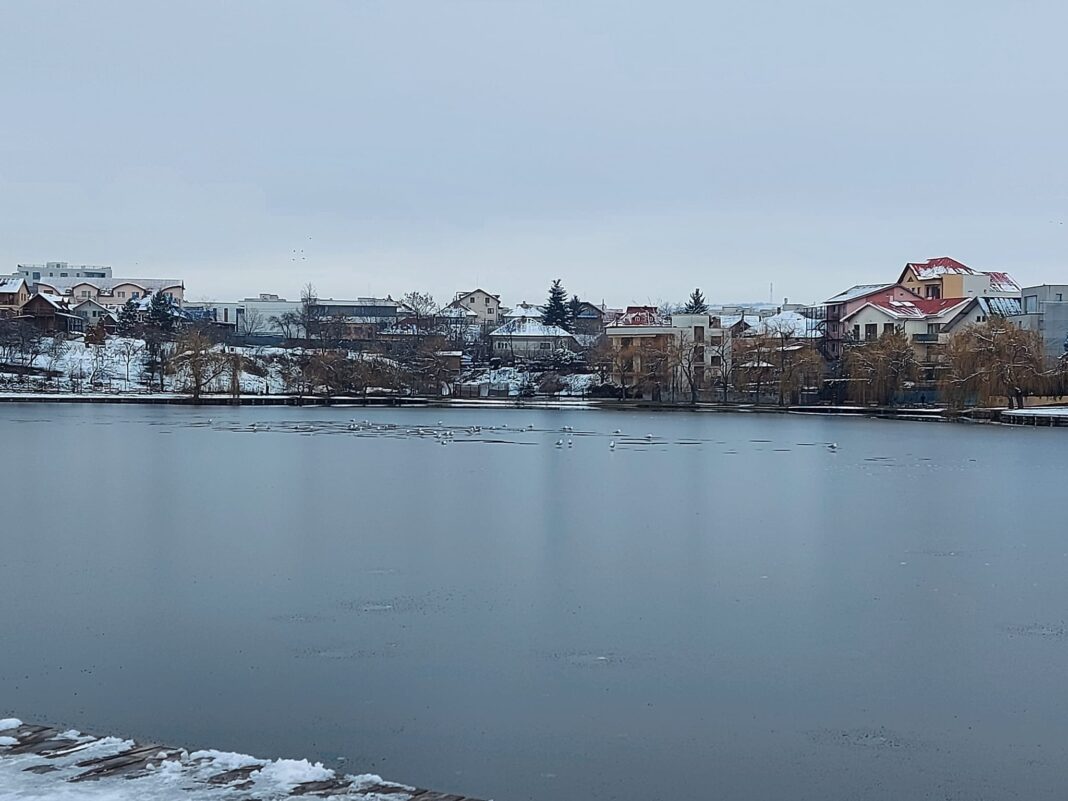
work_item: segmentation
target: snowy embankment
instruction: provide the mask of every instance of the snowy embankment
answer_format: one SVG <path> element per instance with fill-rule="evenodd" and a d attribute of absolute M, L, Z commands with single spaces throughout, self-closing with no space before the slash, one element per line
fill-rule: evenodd
<path fill-rule="evenodd" d="M 56 341 L 46 337 L 33 353 L 0 353 L 0 393 L 25 392 L 51 393 L 68 392 L 103 395 L 144 394 L 149 391 L 146 383 L 150 367 L 148 348 L 142 340 L 126 337 L 110 337 L 102 344 L 90 344 L 78 339 Z M 242 369 L 239 377 L 241 393 L 250 395 L 283 394 L 286 388 L 279 359 L 288 352 L 278 348 L 242 348 L 228 347 L 225 352 L 240 354 L 253 370 Z M 230 374 L 218 375 L 207 389 L 211 392 L 230 393 Z M 164 391 L 181 392 L 182 377 L 169 375 L 164 377 Z M 152 381 L 155 390 L 159 390 L 158 377 Z"/>
<path fill-rule="evenodd" d="M 531 393 L 555 395 L 566 397 L 582 397 L 601 384 L 599 376 L 592 374 L 560 374 L 553 372 L 523 371 L 513 367 L 504 367 L 495 369 L 479 369 L 470 371 L 462 375 L 458 385 L 465 388 L 464 394 L 471 394 L 475 389 L 484 388 L 496 394 L 506 394 L 512 398 Z"/>
<path fill-rule="evenodd" d="M 0 719 L 0 798 L 27 801 L 165 801 L 180 798 L 190 801 L 211 801 L 224 798 L 236 801 L 267 801 L 311 794 L 363 801 L 409 801 L 417 793 L 413 788 L 385 782 L 377 775 L 340 775 L 320 764 L 301 760 L 263 760 L 241 754 L 208 750 L 191 752 L 154 745 L 146 746 L 115 737 L 95 738 L 73 730 L 65 732 L 24 724 L 16 718 Z"/>

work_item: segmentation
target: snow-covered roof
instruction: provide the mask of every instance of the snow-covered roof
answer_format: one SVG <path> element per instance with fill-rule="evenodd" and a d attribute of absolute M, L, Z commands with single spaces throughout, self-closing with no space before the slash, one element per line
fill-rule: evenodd
<path fill-rule="evenodd" d="M 874 293 L 892 288 L 895 284 L 887 284 L 872 284 L 856 285 L 825 301 L 826 304 L 833 304 L 844 303 L 862 298 Z"/>
<path fill-rule="evenodd" d="M 21 287 L 25 285 L 25 279 L 20 276 L 0 276 L 0 293 L 16 293 L 20 291 Z"/>
<path fill-rule="evenodd" d="M 770 317 L 765 318 L 756 323 L 747 333 L 753 335 L 768 334 L 781 337 L 786 336 L 796 339 L 819 338 L 823 334 L 816 328 L 816 322 L 795 311 L 784 311 Z"/>
<path fill-rule="evenodd" d="M 65 311 L 69 311 L 69 299 L 65 296 L 52 293 L 40 292 L 34 297 L 40 297 L 56 308 Z"/>
<path fill-rule="evenodd" d="M 118 286 L 128 284 L 136 286 L 148 292 L 153 292 L 172 287 L 179 287 L 184 286 L 182 279 L 160 278 L 42 278 L 37 282 L 41 285 L 51 287 L 61 294 L 69 294 L 76 285 L 90 285 L 97 289 L 100 293 L 109 294 Z"/>
<path fill-rule="evenodd" d="M 869 302 L 852 314 L 843 319 L 850 319 L 864 309 L 875 308 L 896 319 L 922 319 L 930 317 L 944 317 L 970 302 L 971 298 L 954 298 L 924 299 L 918 298 L 914 300 L 877 299 Z"/>
<path fill-rule="evenodd" d="M 546 325 L 539 320 L 533 320 L 526 318 L 522 318 L 508 322 L 491 333 L 490 337 L 518 337 L 541 338 L 571 338 L 571 334 L 558 326 Z"/>
<path fill-rule="evenodd" d="M 540 318 L 542 315 L 542 308 L 537 305 L 528 303 L 524 301 L 520 303 L 502 315 L 507 320 L 526 318 Z"/>
<path fill-rule="evenodd" d="M 760 318 L 758 314 L 754 313 L 747 313 L 743 314 L 735 314 L 719 315 L 720 323 L 722 328 L 732 328 L 740 323 L 744 323 L 748 326 L 754 326 L 760 322 Z"/>
<path fill-rule="evenodd" d="M 438 312 L 438 316 L 452 318 L 477 318 L 478 314 L 472 310 L 456 305 L 451 305 L 442 309 Z"/>
<path fill-rule="evenodd" d="M 628 306 L 624 314 L 611 323 L 607 327 L 639 327 L 643 326 L 656 327 L 669 327 L 670 323 L 659 311 L 655 306 Z"/>
<path fill-rule="evenodd" d="M 985 272 L 989 278 L 991 291 L 1003 293 L 1017 293 L 1021 292 L 1021 287 L 1008 272 Z"/>
<path fill-rule="evenodd" d="M 976 271 L 960 262 L 948 257 L 932 258 L 925 262 L 913 263 L 907 263 L 902 275 L 910 269 L 918 280 L 924 281 L 938 279 L 945 275 L 976 275 Z"/>

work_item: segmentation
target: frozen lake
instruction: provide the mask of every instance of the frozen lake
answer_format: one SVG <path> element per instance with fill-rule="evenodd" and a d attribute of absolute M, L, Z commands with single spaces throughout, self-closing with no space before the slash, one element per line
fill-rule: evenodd
<path fill-rule="evenodd" d="M 3 404 L 0 408 L 0 496 L 4 501 L 0 547 L 0 714 L 180 745 L 321 760 L 329 766 L 501 801 L 617 799 L 1062 799 L 1068 770 L 1068 528 L 1065 507 L 1068 435 L 1052 430 L 763 415 L 704 415 L 531 410 L 247 409 Z M 347 430 L 350 416 L 374 425 Z"/>

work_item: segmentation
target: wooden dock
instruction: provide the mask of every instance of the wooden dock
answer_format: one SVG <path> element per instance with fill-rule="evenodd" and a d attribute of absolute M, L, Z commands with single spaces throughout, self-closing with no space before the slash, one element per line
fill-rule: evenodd
<path fill-rule="evenodd" d="M 137 799 L 153 790 L 152 797 L 159 797 L 159 781 L 166 779 L 166 788 L 186 791 L 174 797 L 211 798 L 216 796 L 237 801 L 274 801 L 281 798 L 328 798 L 340 801 L 478 801 L 464 796 L 437 792 L 382 780 L 376 776 L 339 775 L 333 771 L 301 761 L 295 765 L 306 766 L 315 777 L 314 781 L 272 782 L 267 779 L 275 762 L 236 755 L 219 755 L 215 752 L 194 752 L 164 745 L 98 737 L 46 726 L 22 724 L 0 731 L 0 790 L 13 784 L 12 773 L 25 776 L 25 781 L 34 783 L 35 797 L 40 794 L 42 783 L 114 782 L 115 797 Z M 242 763 L 234 768 L 232 759 Z"/>

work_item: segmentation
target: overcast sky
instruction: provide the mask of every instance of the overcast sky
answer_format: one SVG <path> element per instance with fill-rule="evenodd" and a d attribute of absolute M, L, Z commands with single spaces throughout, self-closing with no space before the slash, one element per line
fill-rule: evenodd
<path fill-rule="evenodd" d="M 477 284 L 513 302 L 542 299 L 549 279 L 561 277 L 569 291 L 612 304 L 681 299 L 696 285 L 713 301 L 769 298 L 816 302 L 853 283 L 895 279 L 904 263 L 947 254 L 979 269 L 1009 269 L 1024 283 L 1068 282 L 1068 3 L 988 1 L 628 2 L 624 0 L 397 0 L 196 2 L 4 0 L 0 7 L 0 272 L 23 262 L 52 260 L 112 264 L 119 274 L 185 278 L 189 298 L 226 300 L 266 291 L 294 297 L 307 280 L 326 298 L 430 290 L 440 301 Z"/>

